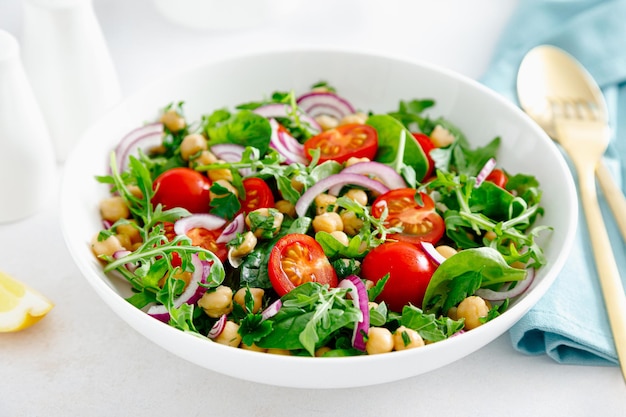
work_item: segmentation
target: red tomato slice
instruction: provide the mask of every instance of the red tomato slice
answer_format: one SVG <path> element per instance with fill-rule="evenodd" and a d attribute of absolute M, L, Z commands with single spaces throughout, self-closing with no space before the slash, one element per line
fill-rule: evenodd
<path fill-rule="evenodd" d="M 222 234 L 224 227 L 216 230 L 210 230 L 202 228 L 193 228 L 187 232 L 187 236 L 191 239 L 191 244 L 211 251 L 224 263 L 227 259 L 228 253 L 228 249 L 225 243 L 217 243 L 216 239 Z M 174 224 L 167 222 L 168 223 L 163 223 L 165 235 L 171 242 L 176 236 L 174 229 Z M 181 261 L 180 257 L 177 253 L 173 253 L 171 261 L 173 266 L 181 266 Z"/>
<path fill-rule="evenodd" d="M 443 219 L 435 210 L 434 202 L 430 196 L 424 193 L 420 193 L 423 204 L 421 206 L 416 202 L 415 197 L 417 190 L 411 188 L 393 189 L 392 190 L 378 197 L 372 205 L 372 215 L 377 218 L 380 218 L 385 208 L 389 211 L 385 223 L 386 227 L 399 226 L 403 227 L 403 232 L 389 235 L 387 239 L 405 241 L 410 243 L 417 244 L 421 241 L 429 242 L 433 244 L 440 240 L 444 233 L 445 229 L 445 225 Z"/>
<path fill-rule="evenodd" d="M 491 173 L 487 176 L 486 181 L 488 181 L 493 182 L 493 183 L 501 188 L 505 188 L 506 185 L 508 181 L 508 177 L 507 176 L 502 170 L 498 169 L 493 169 Z"/>
<path fill-rule="evenodd" d="M 192 245 L 201 247 L 212 252 L 224 263 L 228 257 L 228 251 L 226 243 L 217 243 L 216 240 L 221 235 L 223 228 L 215 230 L 210 230 L 203 228 L 193 228 L 188 231 L 187 235 L 191 240 Z"/>
<path fill-rule="evenodd" d="M 166 209 L 181 207 L 186 209 L 192 213 L 207 213 L 209 210 L 211 181 L 204 175 L 190 168 L 181 167 L 179 168 L 174 168 L 164 172 L 155 179 L 153 186 L 156 191 L 151 202 L 156 205 L 160 203 Z"/>
<path fill-rule="evenodd" d="M 312 158 L 309 151 L 313 149 L 319 149 L 321 153 L 320 158 L 320 162 L 331 160 L 342 163 L 352 157 L 373 159 L 378 149 L 378 136 L 376 131 L 372 126 L 361 124 L 347 124 L 323 132 L 309 139 L 304 143 L 305 155 L 309 160 Z"/>
<path fill-rule="evenodd" d="M 248 213 L 260 208 L 269 208 L 274 207 L 275 201 L 271 190 L 264 180 L 256 177 L 243 179 L 243 184 L 245 191 L 245 198 L 241 204 L 242 211 Z"/>
<path fill-rule="evenodd" d="M 435 164 L 430 154 L 431 150 L 435 149 L 435 147 L 431 140 L 429 136 L 419 132 L 415 132 L 411 134 L 418 142 L 427 158 L 428 162 L 428 168 L 426 173 L 424 176 L 424 180 L 430 177 L 434 171 Z"/>
<path fill-rule="evenodd" d="M 271 250 L 269 260 L 269 277 L 274 289 L 279 296 L 283 296 L 296 287 L 306 282 L 317 282 L 321 284 L 327 284 L 331 287 L 337 287 L 338 280 L 335 272 L 319 243 L 313 237 L 303 234 L 288 234 L 281 238 Z"/>
<path fill-rule="evenodd" d="M 406 242 L 386 242 L 370 251 L 363 260 L 361 272 L 362 277 L 375 283 L 389 274 L 389 278 L 376 301 L 384 301 L 392 311 L 401 312 L 404 306 L 410 303 L 421 308 L 426 289 L 436 269 L 436 265 L 431 260 L 429 256 L 419 247 Z"/>

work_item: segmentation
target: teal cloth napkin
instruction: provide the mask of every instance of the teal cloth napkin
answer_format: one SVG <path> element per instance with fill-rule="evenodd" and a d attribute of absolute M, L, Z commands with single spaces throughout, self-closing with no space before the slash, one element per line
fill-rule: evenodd
<path fill-rule="evenodd" d="M 523 57 L 532 47 L 542 44 L 549 44 L 562 48 L 578 59 L 598 81 L 606 98 L 613 135 L 605 160 L 618 183 L 626 192 L 626 0 L 521 0 L 510 19 L 497 46 L 492 62 L 480 81 L 517 104 L 516 85 L 517 70 Z M 575 243 L 568 262 L 548 292 L 509 332 L 515 349 L 531 355 L 546 354 L 559 363 L 597 365 L 617 365 L 617 357 L 599 285 L 592 252 L 588 240 L 587 228 L 581 207 L 581 213 Z M 611 212 L 600 194 L 600 204 L 622 278 L 626 285 L 626 248 Z"/>

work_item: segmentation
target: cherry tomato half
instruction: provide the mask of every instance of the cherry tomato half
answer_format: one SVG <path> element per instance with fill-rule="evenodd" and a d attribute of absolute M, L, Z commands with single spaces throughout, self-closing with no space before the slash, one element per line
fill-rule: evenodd
<path fill-rule="evenodd" d="M 506 184 L 507 184 L 508 178 L 506 174 L 500 169 L 493 169 L 491 173 L 489 174 L 485 180 L 493 183 L 501 188 L 505 188 Z"/>
<path fill-rule="evenodd" d="M 241 204 L 242 211 L 248 213 L 257 209 L 274 207 L 275 201 L 271 190 L 267 183 L 261 179 L 256 177 L 251 177 L 243 180 L 243 184 L 245 191 L 245 198 Z"/>
<path fill-rule="evenodd" d="M 155 205 L 160 203 L 166 209 L 181 207 L 186 209 L 192 213 L 207 213 L 209 210 L 211 181 L 201 173 L 189 168 L 181 167 L 167 170 L 156 178 L 153 184 L 155 191 L 152 201 Z"/>
<path fill-rule="evenodd" d="M 425 134 L 417 132 L 412 133 L 412 135 L 416 140 L 419 144 L 427 158 L 428 162 L 428 168 L 424 176 L 424 180 L 430 177 L 434 171 L 435 166 L 434 161 L 430 155 L 431 150 L 435 149 L 435 147 L 431 140 L 429 136 Z"/>
<path fill-rule="evenodd" d="M 338 280 L 334 269 L 325 255 L 321 246 L 313 237 L 303 234 L 288 234 L 281 238 L 271 250 L 269 260 L 269 277 L 274 289 L 279 296 L 283 296 L 296 287 L 307 282 L 317 282 L 321 284 L 327 284 L 331 287 L 337 287 Z"/>
<path fill-rule="evenodd" d="M 216 240 L 224 230 L 224 226 L 222 228 L 214 230 L 210 230 L 202 228 L 193 228 L 188 231 L 187 235 L 191 240 L 191 244 L 211 251 L 224 263 L 227 259 L 228 253 L 228 249 L 225 243 L 217 243 Z M 165 235 L 171 242 L 176 236 L 174 229 L 174 223 L 167 222 L 163 223 Z M 179 255 L 175 252 L 173 252 L 171 261 L 173 267 L 181 266 L 181 260 Z"/>
<path fill-rule="evenodd" d="M 384 301 L 392 311 L 401 312 L 404 305 L 411 304 L 421 308 L 426 289 L 436 269 L 435 265 L 424 251 L 417 246 L 404 242 L 386 242 L 370 251 L 363 260 L 361 272 L 362 278 L 377 282 L 389 273 L 389 278 L 376 301 Z"/>
<path fill-rule="evenodd" d="M 307 140 L 304 144 L 305 154 L 307 158 L 311 159 L 310 150 L 315 149 L 320 149 L 320 162 L 331 160 L 342 163 L 352 157 L 373 159 L 378 149 L 378 135 L 376 130 L 372 126 L 361 124 L 347 124 L 323 132 Z"/>
<path fill-rule="evenodd" d="M 423 205 L 419 205 L 415 198 L 417 190 L 410 188 L 393 189 L 379 196 L 372 205 L 372 215 L 377 218 L 380 218 L 385 208 L 389 211 L 385 223 L 387 227 L 395 226 L 399 226 L 403 227 L 403 232 L 389 235 L 389 239 L 397 240 L 417 244 L 421 241 L 429 242 L 433 244 L 440 240 L 444 233 L 445 229 L 445 225 L 443 219 L 435 210 L 434 202 L 430 196 L 424 193 L 420 193 Z"/>

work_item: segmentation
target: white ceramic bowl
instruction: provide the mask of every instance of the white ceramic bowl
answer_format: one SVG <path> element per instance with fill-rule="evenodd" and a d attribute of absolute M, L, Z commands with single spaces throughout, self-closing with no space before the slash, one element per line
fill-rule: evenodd
<path fill-rule="evenodd" d="M 566 164 L 557 148 L 538 126 L 514 105 L 478 83 L 452 72 L 425 63 L 356 52 L 310 49 L 293 51 L 276 51 L 231 58 L 192 69 L 161 81 L 127 99 L 97 122 L 86 134 L 67 162 L 62 190 L 62 227 L 67 244 L 77 265 L 98 294 L 122 319 L 152 342 L 185 359 L 213 371 L 256 382 L 289 387 L 316 388 L 357 387 L 398 380 L 430 371 L 460 359 L 487 344 L 505 332 L 533 306 L 547 290 L 562 267 L 571 248 L 577 219 L 577 205 L 574 184 Z M 337 358 L 312 358 L 271 355 L 228 347 L 200 339 L 163 324 L 127 303 L 123 297 L 130 294 L 128 285 L 118 279 L 107 277 L 89 249 L 89 241 L 101 226 L 97 202 L 107 194 L 107 188 L 96 183 L 94 176 L 106 173 L 109 152 L 124 134 L 146 121 L 154 119 L 159 108 L 171 102 L 185 100 L 186 115 L 192 120 L 215 109 L 261 98 L 277 90 L 305 91 L 318 80 L 326 80 L 359 108 L 382 112 L 396 110 L 400 99 L 433 98 L 437 101 L 430 114 L 444 116 L 460 127 L 474 145 L 483 145 L 498 135 L 503 139 L 498 162 L 510 171 L 534 174 L 542 185 L 545 216 L 539 221 L 555 228 L 544 244 L 548 265 L 540 270 L 530 290 L 512 305 L 506 313 L 476 329 L 453 338 L 417 349 L 372 356 Z"/>

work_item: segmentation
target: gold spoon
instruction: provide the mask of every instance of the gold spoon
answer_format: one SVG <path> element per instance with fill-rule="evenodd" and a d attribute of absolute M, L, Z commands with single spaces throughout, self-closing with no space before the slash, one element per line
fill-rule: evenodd
<path fill-rule="evenodd" d="M 517 81 L 518 96 L 522 108 L 554 139 L 558 142 L 569 156 L 578 174 L 580 196 L 586 219 L 597 270 L 618 357 L 624 379 L 626 380 L 626 298 L 610 242 L 597 199 L 594 174 L 609 143 L 609 130 L 607 122 L 606 108 L 601 92 L 589 74 L 578 61 L 562 50 L 553 46 L 543 45 L 533 48 L 524 58 L 519 69 Z M 626 212 L 623 207 L 621 212 L 615 213 L 617 219 L 626 217 Z M 602 167 L 599 171 L 601 180 L 604 174 Z M 615 186 L 622 198 L 621 190 Z"/>

